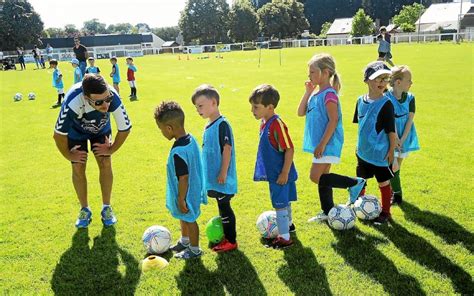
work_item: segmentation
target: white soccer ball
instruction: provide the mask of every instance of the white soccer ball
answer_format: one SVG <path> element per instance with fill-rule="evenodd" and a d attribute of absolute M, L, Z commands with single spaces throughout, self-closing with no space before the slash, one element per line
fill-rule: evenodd
<path fill-rule="evenodd" d="M 344 205 L 337 205 L 330 210 L 328 214 L 328 223 L 333 229 L 340 230 L 347 230 L 353 228 L 355 224 L 356 218 L 354 211 L 348 206 Z"/>
<path fill-rule="evenodd" d="M 16 93 L 13 98 L 15 102 L 16 101 L 21 101 L 23 96 L 21 93 Z"/>
<path fill-rule="evenodd" d="M 172 241 L 171 234 L 168 229 L 162 226 L 154 225 L 145 230 L 144 235 L 143 233 L 142 241 L 146 249 L 149 254 L 161 254 L 166 252 L 169 248 Z"/>
<path fill-rule="evenodd" d="M 258 230 L 262 236 L 264 238 L 268 239 L 277 237 L 279 233 L 277 225 L 276 215 L 276 211 L 266 211 L 261 214 L 258 218 L 256 224 Z"/>
<path fill-rule="evenodd" d="M 28 95 L 29 100 L 35 100 L 36 96 L 34 92 L 30 92 Z"/>
<path fill-rule="evenodd" d="M 360 197 L 355 201 L 354 206 L 354 210 L 357 217 L 364 220 L 372 220 L 378 217 L 380 214 L 382 210 L 381 205 L 377 198 L 377 197 L 370 195 L 365 195 Z"/>

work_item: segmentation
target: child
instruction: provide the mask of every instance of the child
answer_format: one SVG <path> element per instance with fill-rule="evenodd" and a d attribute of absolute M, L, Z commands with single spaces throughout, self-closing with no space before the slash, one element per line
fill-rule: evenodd
<path fill-rule="evenodd" d="M 71 62 L 72 66 L 74 69 L 74 84 L 81 82 L 83 77 L 82 78 L 82 73 L 79 67 L 79 60 L 75 58 L 73 58 Z"/>
<path fill-rule="evenodd" d="M 347 188 L 349 192 L 349 205 L 357 199 L 365 184 L 365 180 L 361 178 L 352 178 L 332 173 L 329 173 L 332 164 L 340 163 L 341 151 L 344 140 L 341 107 L 338 96 L 341 86 L 338 74 L 336 73 L 335 62 L 330 54 L 316 54 L 308 63 L 309 79 L 305 84 L 306 91 L 301 100 L 298 110 L 298 116 L 306 116 L 306 122 L 304 136 L 303 150 L 314 155 L 310 175 L 311 182 L 318 184 L 318 188 L 322 211 L 314 217 L 309 219 L 308 222 L 322 222 L 328 220 L 328 213 L 334 205 L 332 188 Z M 313 95 L 316 87 L 320 90 Z"/>
<path fill-rule="evenodd" d="M 203 251 L 199 248 L 199 228 L 196 221 L 200 214 L 200 203 L 207 204 L 207 196 L 205 190 L 205 182 L 203 172 L 200 149 L 194 137 L 186 132 L 184 126 L 185 114 L 177 102 L 162 102 L 156 109 L 154 115 L 156 122 L 164 137 L 170 140 L 175 138 L 175 142 L 169 154 L 167 166 L 167 184 L 166 205 L 173 217 L 180 220 L 181 228 L 181 237 L 175 245 L 171 246 L 171 250 L 177 252 L 174 257 L 182 259 L 188 259 L 201 256 Z"/>
<path fill-rule="evenodd" d="M 395 160 L 398 164 L 399 169 L 394 174 L 395 176 L 390 180 L 393 192 L 392 204 L 402 204 L 402 191 L 400 177 L 400 169 L 403 159 L 409 156 L 409 152 L 420 150 L 416 130 L 413 122 L 415 114 L 415 99 L 414 95 L 408 92 L 412 84 L 412 77 L 411 72 L 407 66 L 392 67 L 392 76 L 390 82 L 391 89 L 386 94 L 390 99 L 394 107 L 395 113 L 395 121 L 397 136 L 397 147 L 395 151 Z"/>
<path fill-rule="evenodd" d="M 109 58 L 112 65 L 112 71 L 109 76 L 113 78 L 113 86 L 115 90 L 116 90 L 118 94 L 119 92 L 120 74 L 119 69 L 117 62 L 117 58 L 115 57 Z"/>
<path fill-rule="evenodd" d="M 388 97 L 383 94 L 390 79 L 391 71 L 383 62 L 377 61 L 367 65 L 364 74 L 364 81 L 368 86 L 369 91 L 368 94 L 360 96 L 357 101 L 353 122 L 358 124 L 357 164 L 357 176 L 365 179 L 372 178 L 374 175 L 377 180 L 381 194 L 382 206 L 382 213 L 373 221 L 378 224 L 386 223 L 391 218 L 390 209 L 392 191 L 391 193 L 390 180 L 393 177 L 392 166 L 396 144 L 396 140 L 394 112 L 393 106 Z M 365 189 L 363 189 L 360 195 L 365 194 Z"/>
<path fill-rule="evenodd" d="M 271 246 L 277 249 L 285 248 L 290 246 L 294 243 L 290 238 L 289 231 L 295 231 L 295 227 L 292 222 L 291 201 L 297 201 L 297 196 L 296 187 L 297 173 L 293 162 L 294 148 L 292 143 L 286 126 L 275 112 L 277 106 L 280 98 L 278 91 L 272 86 L 267 84 L 263 84 L 255 88 L 250 96 L 249 101 L 252 106 L 252 112 L 255 118 L 263 120 L 260 130 L 260 138 L 255 169 L 254 176 L 254 181 L 268 181 L 272 204 L 276 211 L 279 236 L 271 242 Z"/>
<path fill-rule="evenodd" d="M 238 247 L 236 240 L 236 222 L 235 215 L 231 207 L 230 201 L 237 192 L 237 180 L 234 141 L 231 127 L 226 118 L 221 115 L 219 109 L 219 102 L 220 98 L 219 94 L 215 88 L 205 84 L 198 87 L 192 96 L 192 101 L 201 117 L 210 119 L 205 128 L 203 138 L 203 148 L 202 152 L 204 172 L 205 173 L 207 194 L 209 197 L 216 198 L 220 216 L 222 220 L 224 231 L 224 239 L 217 245 L 211 249 L 216 252 L 224 252 L 233 250 Z"/>
<path fill-rule="evenodd" d="M 61 106 L 61 102 L 65 95 L 64 92 L 64 88 L 62 78 L 62 74 L 58 67 L 58 63 L 57 60 L 53 59 L 48 63 L 50 64 L 50 68 L 54 68 L 53 75 L 53 87 L 57 89 L 58 96 L 57 101 L 58 102 L 51 107 L 55 108 Z"/>
<path fill-rule="evenodd" d="M 94 57 L 90 57 L 88 58 L 89 68 L 88 66 L 85 72 L 87 74 L 100 74 L 100 68 L 95 66 L 95 61 Z"/>
<path fill-rule="evenodd" d="M 389 63 L 393 68 L 394 64 L 391 59 L 392 58 L 391 49 L 391 35 L 386 31 L 386 27 L 382 26 L 380 29 L 380 33 L 377 37 L 377 41 L 379 42 L 379 49 L 378 47 L 379 56 L 378 60 L 381 61 L 385 61 Z"/>
<path fill-rule="evenodd" d="M 127 57 L 126 60 L 127 66 L 128 64 L 127 75 L 127 80 L 131 89 L 131 93 L 129 97 L 131 101 L 132 100 L 137 100 L 136 89 L 136 85 L 134 73 L 138 70 L 137 69 L 133 63 L 133 58 L 131 57 Z"/>
<path fill-rule="evenodd" d="M 44 56 L 42 55 L 40 55 L 40 62 L 42 69 L 43 69 L 47 68 L 45 67 L 45 63 Z"/>

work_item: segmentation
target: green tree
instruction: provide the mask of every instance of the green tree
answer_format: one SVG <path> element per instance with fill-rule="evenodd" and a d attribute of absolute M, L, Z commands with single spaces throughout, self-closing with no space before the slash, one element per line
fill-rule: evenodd
<path fill-rule="evenodd" d="M 138 29 L 139 33 L 144 32 L 151 32 L 151 29 L 149 25 L 145 23 L 139 23 L 134 26 Z"/>
<path fill-rule="evenodd" d="M 274 0 L 273 2 L 265 4 L 257 12 L 260 29 L 265 35 L 270 36 L 286 38 L 289 37 L 294 37 L 302 32 L 310 26 L 304 15 L 304 8 L 303 4 L 294 0 Z"/>
<path fill-rule="evenodd" d="M 396 15 L 393 19 L 394 24 L 398 25 L 403 31 L 408 32 L 414 32 L 416 28 L 415 24 L 418 19 L 423 13 L 425 10 L 425 8 L 422 4 L 415 3 L 411 5 L 404 6 L 398 15 Z"/>
<path fill-rule="evenodd" d="M 242 0 L 238 1 L 235 1 L 229 14 L 229 35 L 234 41 L 238 42 L 251 41 L 255 39 L 258 35 L 258 18 L 256 13 L 249 0 Z"/>
<path fill-rule="evenodd" d="M 129 23 L 119 23 L 115 24 L 112 24 L 108 26 L 107 31 L 108 33 L 127 34 L 131 34 L 134 26 L 133 26 Z"/>
<path fill-rule="evenodd" d="M 65 35 L 68 37 L 72 37 L 77 36 L 81 33 L 79 31 L 74 24 L 68 24 L 66 25 L 65 25 L 64 29 Z"/>
<path fill-rule="evenodd" d="M 351 35 L 357 37 L 364 36 L 372 34 L 374 30 L 374 26 L 373 21 L 371 17 L 365 14 L 364 10 L 361 7 L 356 13 L 353 18 L 352 25 Z"/>
<path fill-rule="evenodd" d="M 331 22 L 325 22 L 322 26 L 320 36 L 322 37 L 326 37 L 326 35 L 330 28 L 332 24 Z"/>
<path fill-rule="evenodd" d="M 85 21 L 82 30 L 85 35 L 90 35 L 103 34 L 108 32 L 106 28 L 106 24 L 102 23 L 101 24 L 97 18 L 94 18 L 94 19 L 87 21 Z"/>
<path fill-rule="evenodd" d="M 175 41 L 177 37 L 179 34 L 180 30 L 178 26 L 171 26 L 173 27 L 169 27 L 155 28 L 151 29 L 153 33 L 162 39 L 166 41 Z"/>
<path fill-rule="evenodd" d="M 258 10 L 260 8 L 264 5 L 268 3 L 272 2 L 272 0 L 251 0 L 251 3 L 254 8 Z"/>
<path fill-rule="evenodd" d="M 19 46 L 24 46 L 28 44 L 36 44 L 42 36 L 43 28 L 43 23 L 38 13 L 36 13 L 31 5 L 28 1 L 8 0 L 3 3 L 3 8 L 0 12 L 0 48 L 3 50 L 12 50 Z"/>
<path fill-rule="evenodd" d="M 179 26 L 184 38 L 184 42 L 191 42 L 191 41 L 202 44 L 214 43 L 227 41 L 229 5 L 225 0 L 187 0 L 184 10 L 181 12 L 181 16 L 179 22 Z"/>
<path fill-rule="evenodd" d="M 48 28 L 43 31 L 41 37 L 44 38 L 60 38 L 67 37 L 67 35 L 65 31 L 61 28 L 56 28 L 52 27 L 54 28 Z"/>

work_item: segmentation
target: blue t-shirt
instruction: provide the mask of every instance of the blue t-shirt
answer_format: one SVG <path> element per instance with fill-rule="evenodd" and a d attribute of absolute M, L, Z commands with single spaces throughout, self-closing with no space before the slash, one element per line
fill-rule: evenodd
<path fill-rule="evenodd" d="M 99 112 L 91 106 L 83 94 L 81 83 L 76 83 L 67 93 L 56 123 L 55 132 L 62 135 L 66 135 L 70 138 L 76 140 L 83 140 L 88 139 L 92 136 L 108 133 L 111 131 L 110 114 L 114 115 L 118 131 L 128 131 L 132 126 L 124 106 L 115 90 L 109 86 L 109 91 L 113 94 L 113 98 L 106 113 Z"/>
<path fill-rule="evenodd" d="M 100 73 L 100 71 L 99 67 L 91 66 L 90 66 L 86 69 L 85 73 L 96 74 Z"/>
<path fill-rule="evenodd" d="M 78 67 L 77 66 L 74 70 L 74 84 L 81 82 L 83 77 L 82 76 L 82 72 L 80 68 Z"/>
<path fill-rule="evenodd" d="M 112 66 L 112 72 L 114 68 L 115 70 L 115 72 L 113 76 L 113 83 L 117 83 L 116 84 L 120 83 L 121 79 L 120 81 L 120 75 L 119 66 L 116 64 Z"/>

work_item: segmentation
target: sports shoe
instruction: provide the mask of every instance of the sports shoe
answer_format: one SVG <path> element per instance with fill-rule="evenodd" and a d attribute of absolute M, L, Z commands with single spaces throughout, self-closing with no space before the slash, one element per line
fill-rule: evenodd
<path fill-rule="evenodd" d="M 185 250 L 189 247 L 189 244 L 186 245 L 182 244 L 180 240 L 178 240 L 176 244 L 171 246 L 170 249 L 171 250 L 174 252 L 178 252 L 177 253 L 181 252 Z"/>
<path fill-rule="evenodd" d="M 322 223 L 328 220 L 328 216 L 322 211 L 321 212 L 316 215 L 316 216 L 311 218 L 306 221 L 310 223 L 314 222 L 321 223 Z"/>
<path fill-rule="evenodd" d="M 373 220 L 374 224 L 380 225 L 386 223 L 391 219 L 391 215 L 384 212 L 381 212 L 379 216 Z"/>
<path fill-rule="evenodd" d="M 230 242 L 226 239 L 225 239 L 222 241 L 217 245 L 212 248 L 212 250 L 219 253 L 220 252 L 225 252 L 234 250 L 238 248 L 238 244 L 237 242 L 233 243 Z"/>
<path fill-rule="evenodd" d="M 352 204 L 356 201 L 364 187 L 366 183 L 366 180 L 358 177 L 357 180 L 357 184 L 353 186 L 348 188 L 349 195 L 349 199 L 348 203 Z"/>
<path fill-rule="evenodd" d="M 81 208 L 79 215 L 76 221 L 75 226 L 78 228 L 86 228 L 88 227 L 92 220 L 92 212 L 87 208 Z"/>
<path fill-rule="evenodd" d="M 117 223 L 117 220 L 110 206 L 107 206 L 103 208 L 101 212 L 101 217 L 103 225 L 107 227 L 110 226 L 111 226 Z"/>
<path fill-rule="evenodd" d="M 61 103 L 57 103 L 57 102 L 50 107 L 52 108 L 56 108 L 61 107 L 62 104 Z"/>
<path fill-rule="evenodd" d="M 202 256 L 203 252 L 200 248 L 198 253 L 195 253 L 188 248 L 186 248 L 186 249 L 174 255 L 175 258 L 181 259 L 185 260 L 195 258 Z"/>
<path fill-rule="evenodd" d="M 292 223 L 289 228 L 289 232 L 292 233 L 296 232 L 296 228 L 294 224 L 295 223 Z"/>
<path fill-rule="evenodd" d="M 402 195 L 398 193 L 394 193 L 391 200 L 391 205 L 400 205 L 402 202 Z"/>
<path fill-rule="evenodd" d="M 273 240 L 271 244 L 271 248 L 272 247 L 275 249 L 283 249 L 291 246 L 292 244 L 293 246 L 293 242 L 291 239 L 287 240 L 280 236 L 279 236 Z"/>
<path fill-rule="evenodd" d="M 130 96 L 130 100 L 132 101 L 137 100 L 137 96 L 133 95 L 134 96 Z"/>

